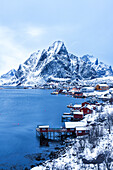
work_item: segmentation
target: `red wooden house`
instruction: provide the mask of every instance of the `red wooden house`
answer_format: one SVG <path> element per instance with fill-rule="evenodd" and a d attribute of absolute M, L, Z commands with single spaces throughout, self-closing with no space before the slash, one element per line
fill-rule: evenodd
<path fill-rule="evenodd" d="M 87 127 L 76 127 L 76 135 L 79 136 L 83 136 L 89 134 L 89 128 Z"/>
<path fill-rule="evenodd" d="M 93 107 L 89 105 L 85 106 L 80 108 L 80 112 L 83 112 L 85 116 L 87 114 L 91 114 L 93 111 Z"/>
<path fill-rule="evenodd" d="M 77 122 L 65 122 L 65 128 L 68 129 L 73 129 L 73 127 L 76 131 L 75 130 L 76 136 L 80 136 L 87 135 L 89 132 L 89 128 L 87 127 L 85 122 L 79 122 L 81 121 Z"/>
<path fill-rule="evenodd" d="M 87 102 L 83 102 L 82 105 L 82 107 L 86 105 L 89 105 L 91 103 Z"/>
<path fill-rule="evenodd" d="M 50 125 L 45 125 L 47 126 L 39 126 L 40 132 L 48 132 L 49 126 Z"/>
<path fill-rule="evenodd" d="M 77 111 L 79 112 L 73 112 L 73 119 L 75 120 L 79 120 L 83 119 L 83 115 L 84 117 L 83 112 Z"/>

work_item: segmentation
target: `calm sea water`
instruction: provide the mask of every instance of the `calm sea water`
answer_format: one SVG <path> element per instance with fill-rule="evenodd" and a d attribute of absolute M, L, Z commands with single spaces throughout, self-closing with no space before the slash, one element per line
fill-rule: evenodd
<path fill-rule="evenodd" d="M 81 103 L 85 100 L 83 99 L 76 99 L 68 96 L 62 95 L 55 96 L 50 94 L 52 90 L 30 89 L 4 89 L 0 90 L 0 169 L 9 169 L 13 167 L 12 169 L 23 169 L 26 167 L 30 168 L 30 165 L 35 163 L 31 156 L 34 154 L 41 153 L 45 153 L 54 149 L 56 145 L 60 145 L 57 143 L 53 143 L 51 142 L 49 147 L 43 146 L 45 147 L 40 146 L 39 138 L 36 137 L 36 133 L 35 129 L 37 125 L 50 125 L 50 127 L 58 127 L 62 126 L 61 119 L 63 112 L 69 112 L 69 109 L 65 107 L 67 104 L 72 103 Z"/>

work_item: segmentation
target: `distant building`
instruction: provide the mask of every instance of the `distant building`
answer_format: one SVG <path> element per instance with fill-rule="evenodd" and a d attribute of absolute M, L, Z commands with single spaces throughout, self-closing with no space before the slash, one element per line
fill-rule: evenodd
<path fill-rule="evenodd" d="M 70 90 L 68 92 L 69 95 L 73 95 L 74 93 L 79 91 L 79 89 L 75 87 L 76 88 L 73 88 Z"/>
<path fill-rule="evenodd" d="M 98 84 L 97 86 L 96 84 L 95 90 L 102 91 L 108 90 L 109 88 L 110 87 L 106 84 Z"/>
<path fill-rule="evenodd" d="M 73 97 L 78 98 L 82 98 L 83 97 L 83 93 L 81 92 L 75 92 L 73 95 Z"/>

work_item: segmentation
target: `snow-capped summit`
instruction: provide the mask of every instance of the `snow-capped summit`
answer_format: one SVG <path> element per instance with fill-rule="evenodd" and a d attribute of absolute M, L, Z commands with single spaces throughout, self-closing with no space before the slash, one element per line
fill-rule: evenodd
<path fill-rule="evenodd" d="M 78 80 L 85 80 L 85 79 L 89 80 L 95 78 L 107 76 L 113 76 L 113 72 L 112 67 L 105 64 L 101 62 L 96 58 L 92 56 L 87 54 L 82 57 L 78 57 L 72 54 L 68 53 L 67 49 L 62 41 L 55 41 L 47 50 L 45 49 L 41 51 L 38 51 L 32 54 L 23 64 L 19 65 L 19 67 L 17 71 L 16 70 L 14 74 L 12 74 L 11 79 L 7 84 L 24 85 L 36 85 L 41 84 L 52 81 L 56 81 L 58 82 L 62 81 L 66 81 L 70 82 Z M 3 75 L 0 80 L 1 82 L 5 82 L 2 80 L 4 76 L 5 75 Z"/>
<path fill-rule="evenodd" d="M 53 45 L 49 47 L 47 51 L 48 54 L 66 54 L 67 56 L 68 53 L 66 48 L 64 44 L 64 42 L 60 41 L 56 41 L 52 44 Z"/>

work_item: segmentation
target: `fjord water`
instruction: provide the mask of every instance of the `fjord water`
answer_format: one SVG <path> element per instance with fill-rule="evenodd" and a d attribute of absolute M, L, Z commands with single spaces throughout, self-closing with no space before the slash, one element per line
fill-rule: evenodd
<path fill-rule="evenodd" d="M 0 92 L 0 169 L 9 169 L 9 167 L 15 167 L 19 169 L 25 169 L 22 167 L 28 167 L 32 164 L 34 164 L 34 160 L 30 159 L 29 159 L 28 155 L 30 155 L 38 153 L 43 153 L 49 150 L 50 152 L 56 145 L 56 143 L 50 143 L 52 144 L 48 147 L 41 147 L 40 145 L 39 138 L 36 137 L 36 130 L 35 130 L 37 125 L 50 125 L 50 127 L 60 127 L 62 126 L 61 119 L 63 112 L 69 112 L 68 108 L 66 106 L 67 104 L 72 103 L 82 103 L 84 99 L 76 99 L 68 96 L 62 95 L 54 96 L 50 94 L 52 90 L 30 89 L 1 89 Z"/>

